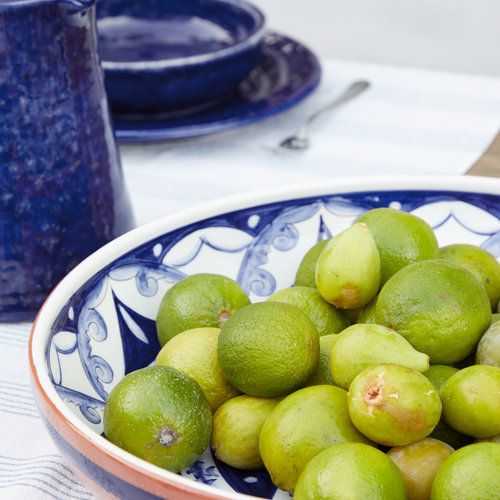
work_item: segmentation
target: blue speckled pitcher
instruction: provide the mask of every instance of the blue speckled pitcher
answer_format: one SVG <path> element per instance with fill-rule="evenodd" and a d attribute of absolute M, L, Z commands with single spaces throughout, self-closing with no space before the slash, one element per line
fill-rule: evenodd
<path fill-rule="evenodd" d="M 0 321 L 31 319 L 51 290 L 65 274 L 90 253 L 133 226 L 133 216 L 125 187 L 96 48 L 97 41 L 94 0 L 0 0 Z"/>

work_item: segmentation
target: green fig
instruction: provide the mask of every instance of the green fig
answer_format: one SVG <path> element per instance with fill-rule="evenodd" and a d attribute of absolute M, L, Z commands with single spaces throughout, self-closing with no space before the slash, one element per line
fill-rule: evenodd
<path fill-rule="evenodd" d="M 330 368 L 333 379 L 338 386 L 348 389 L 353 379 L 362 371 L 370 366 L 382 363 L 394 363 L 410 367 L 420 372 L 425 372 L 429 367 L 429 356 L 414 349 L 407 340 L 396 332 L 382 325 L 370 324 L 354 324 L 339 333 L 338 338 L 332 348 L 330 356 Z"/>
<path fill-rule="evenodd" d="M 491 317 L 491 325 L 492 325 L 496 322 L 500 321 L 500 313 L 496 312 L 494 312 Z"/>
<path fill-rule="evenodd" d="M 318 257 L 315 270 L 316 287 L 323 298 L 328 302 L 341 309 L 354 309 L 362 307 L 369 303 L 377 293 L 380 282 L 381 270 L 379 253 L 374 240 L 367 225 L 363 223 L 356 223 L 329 240 Z"/>
<path fill-rule="evenodd" d="M 315 269 L 317 260 L 321 252 L 329 240 L 321 240 L 308 250 L 301 261 L 298 268 L 295 279 L 294 286 L 299 286 L 316 287 L 315 276 Z"/>
<path fill-rule="evenodd" d="M 438 392 L 429 380 L 421 373 L 405 366 L 394 364 L 380 364 L 365 369 L 352 381 L 348 393 L 348 409 L 350 418 L 358 430 L 374 442 L 387 446 L 402 446 L 415 442 L 428 436 L 440 420 L 442 407 Z"/>
<path fill-rule="evenodd" d="M 456 449 L 460 448 L 473 442 L 473 438 L 457 431 L 446 423 L 442 414 L 440 421 L 429 436 L 430 437 L 444 442 Z M 446 380 L 459 371 L 458 368 L 446 365 L 432 365 L 424 374 L 432 383 L 437 390 L 439 391 Z"/>
<path fill-rule="evenodd" d="M 496 322 L 491 325 L 481 338 L 477 347 L 475 359 L 476 364 L 485 365 L 492 365 L 500 368 L 500 322 Z"/>
<path fill-rule="evenodd" d="M 443 416 L 446 422 L 459 432 L 478 438 L 488 438 L 500 434 L 500 368 L 488 365 L 474 365 L 461 370 L 449 378 L 443 385 L 440 391 L 443 407 Z"/>
<path fill-rule="evenodd" d="M 403 476 L 405 482 L 408 495 L 408 500 L 426 500 L 430 499 L 431 490 L 434 479 L 442 463 L 454 452 L 453 448 L 444 442 L 430 438 L 424 438 L 424 439 L 408 445 L 400 447 L 394 447 L 389 450 L 387 454 L 399 468 Z"/>
<path fill-rule="evenodd" d="M 489 438 L 479 438 L 474 441 L 476 442 L 491 442 L 500 444 L 500 433 L 499 435 L 493 436 Z"/>

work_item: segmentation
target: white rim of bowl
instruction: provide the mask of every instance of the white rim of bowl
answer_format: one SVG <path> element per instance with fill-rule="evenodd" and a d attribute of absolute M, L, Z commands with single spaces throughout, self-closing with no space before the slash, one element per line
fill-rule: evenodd
<path fill-rule="evenodd" d="M 216 199 L 162 217 L 128 232 L 105 245 L 75 267 L 56 287 L 40 310 L 30 336 L 29 351 L 36 373 L 31 374 L 37 379 L 46 399 L 57 402 L 57 408 L 63 418 L 86 440 L 93 443 L 109 455 L 160 481 L 167 480 L 207 494 L 216 494 L 222 498 L 240 500 L 247 498 L 257 498 L 244 494 L 222 490 L 167 471 L 134 456 L 110 442 L 88 427 L 72 413 L 55 390 L 48 375 L 45 355 L 47 342 L 51 326 L 61 308 L 67 301 L 89 279 L 89 273 L 95 274 L 121 255 L 152 239 L 192 223 L 219 215 L 252 207 L 290 200 L 348 193 L 371 191 L 454 191 L 500 195 L 500 179 L 474 176 L 451 176 L 441 175 L 431 176 L 405 175 L 385 176 L 349 177 L 340 177 L 297 184 L 299 183 L 248 191 Z M 54 303 L 59 305 L 52 313 L 49 309 Z M 198 216 L 203 213 L 203 219 Z"/>
<path fill-rule="evenodd" d="M 209 63 L 213 60 L 217 60 L 233 56 L 249 48 L 257 45 L 263 37 L 267 27 L 265 17 L 261 10 L 254 5 L 244 0 L 216 0 L 220 3 L 224 3 L 238 6 L 247 13 L 251 14 L 256 22 L 256 26 L 255 30 L 251 35 L 240 42 L 220 50 L 203 54 L 193 56 L 159 60 L 147 61 L 130 61 L 124 62 L 112 61 L 101 59 L 101 65 L 105 71 L 142 70 L 155 71 L 176 67 L 192 66 Z"/>

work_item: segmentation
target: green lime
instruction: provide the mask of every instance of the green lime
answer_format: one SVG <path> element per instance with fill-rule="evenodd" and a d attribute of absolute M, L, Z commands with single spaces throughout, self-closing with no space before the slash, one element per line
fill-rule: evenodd
<path fill-rule="evenodd" d="M 377 302 L 378 294 L 366 305 L 365 305 L 355 319 L 355 323 L 363 323 L 365 324 L 376 323 L 376 306 Z"/>
<path fill-rule="evenodd" d="M 487 291 L 492 309 L 496 308 L 500 298 L 500 264 L 492 254 L 485 250 L 477 246 L 468 244 L 452 244 L 444 247 L 440 249 L 440 258 L 450 261 L 462 266 L 471 272 L 483 285 Z"/>
<path fill-rule="evenodd" d="M 431 500 L 500 500 L 500 444 L 487 442 L 485 443 L 475 443 L 464 447 L 451 454 L 442 464 L 434 480 L 431 492 Z"/>
<path fill-rule="evenodd" d="M 446 380 L 459 371 L 458 368 L 446 365 L 431 365 L 428 370 L 425 371 L 424 374 L 431 382 L 438 391 L 439 391 Z"/>
<path fill-rule="evenodd" d="M 212 413 L 206 397 L 200 387 L 192 378 L 173 368 L 162 366 L 150 366 L 127 374 L 110 392 L 103 415 L 104 432 L 107 439 L 136 456 L 170 471 L 178 472 L 192 465 L 208 446 L 212 427 Z"/>
<path fill-rule="evenodd" d="M 304 469 L 297 482 L 294 494 L 294 500 L 344 500 L 348 499 L 379 500 L 405 500 L 407 496 L 405 484 L 401 472 L 389 457 L 380 450 L 362 443 L 341 443 L 329 447 L 311 459 Z"/>
<path fill-rule="evenodd" d="M 319 338 L 316 328 L 307 315 L 296 306 L 279 302 L 261 302 L 246 306 L 236 312 L 222 327 L 218 344 L 218 358 L 222 371 L 231 384 L 246 394 L 263 397 L 274 397 L 286 394 L 304 385 L 312 375 L 317 366 L 319 357 Z"/>
<path fill-rule="evenodd" d="M 492 324 L 498 321 L 500 321 L 500 313 L 496 312 L 492 314 L 491 323 Z"/>
<path fill-rule="evenodd" d="M 298 477 L 310 459 L 323 450 L 337 443 L 346 442 L 359 442 L 371 444 L 369 440 L 356 429 L 349 418 L 347 408 L 347 394 L 345 390 L 335 386 L 327 385 L 319 385 L 300 389 L 287 396 L 274 408 L 262 427 L 260 438 L 260 454 L 274 484 L 284 490 L 293 491 Z"/>
<path fill-rule="evenodd" d="M 157 332 L 161 347 L 178 333 L 189 329 L 201 327 L 221 327 L 236 310 L 250 303 L 249 298 L 239 284 L 227 277 L 216 274 L 202 273 L 188 276 L 171 287 L 165 294 L 160 305 L 156 320 Z"/>
<path fill-rule="evenodd" d="M 491 307 L 485 289 L 471 273 L 459 265 L 443 260 L 427 260 L 406 266 L 390 278 L 379 293 L 376 308 L 376 322 L 393 329 L 403 336 L 419 351 L 429 355 L 431 364 L 453 364 L 464 359 L 473 352 L 481 336 L 490 325 L 491 317 Z"/>
<path fill-rule="evenodd" d="M 394 274 L 404 267 L 412 263 L 429 259 L 437 259 L 439 255 L 439 249 L 437 240 L 432 229 L 425 221 L 414 215 L 406 212 L 390 208 L 379 208 L 368 211 L 360 217 L 357 222 L 363 222 L 367 224 L 372 234 L 380 254 L 381 264 L 381 286 Z"/>
<path fill-rule="evenodd" d="M 440 394 L 443 406 L 443 416 L 445 421 L 458 432 L 478 438 L 487 438 L 500 434 L 500 368 L 488 365 L 473 365 L 459 371 L 446 380 L 440 390 Z"/>
<path fill-rule="evenodd" d="M 262 398 L 245 395 L 240 395 L 225 402 L 215 413 L 213 417 L 213 427 L 211 441 L 211 445 L 218 459 L 231 466 L 242 469 L 254 469 L 264 467 L 259 450 L 259 441 L 261 429 L 265 421 L 280 400 L 279 398 Z"/>
<path fill-rule="evenodd" d="M 217 350 L 220 328 L 206 327 L 187 330 L 178 334 L 166 343 L 156 357 L 155 364 L 173 367 L 193 378 L 201 387 L 208 401 L 213 412 L 225 401 L 238 395 L 240 391 L 231 385 L 225 377 L 218 363 Z"/>
<path fill-rule="evenodd" d="M 323 299 L 316 288 L 300 286 L 293 287 L 280 290 L 271 295 L 267 300 L 287 303 L 297 306 L 307 314 L 317 329 L 320 336 L 339 332 L 349 325 L 348 319 L 343 312 L 337 309 Z"/>
<path fill-rule="evenodd" d="M 336 385 L 331 374 L 330 365 L 330 357 L 332 346 L 338 338 L 338 334 L 332 334 L 328 335 L 324 335 L 319 338 L 320 346 L 320 352 L 318 365 L 312 376 L 308 381 L 306 385 L 308 386 L 325 384 Z"/>
<path fill-rule="evenodd" d="M 316 262 L 321 252 L 328 241 L 328 239 L 319 242 L 309 249 L 309 250 L 305 255 L 302 260 L 297 271 L 294 286 L 299 286 L 316 287 L 315 274 Z"/>

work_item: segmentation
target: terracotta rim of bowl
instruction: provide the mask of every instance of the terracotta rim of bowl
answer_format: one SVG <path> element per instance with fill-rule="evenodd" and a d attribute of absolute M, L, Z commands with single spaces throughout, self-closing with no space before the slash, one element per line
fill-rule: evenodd
<path fill-rule="evenodd" d="M 155 237 L 200 220 L 199 214 L 203 212 L 203 219 L 226 213 L 288 200 L 303 199 L 346 193 L 381 191 L 442 191 L 479 193 L 500 195 L 500 180 L 495 178 L 470 176 L 430 176 L 401 175 L 397 176 L 344 177 L 250 191 L 210 201 L 158 219 L 128 232 L 99 249 L 72 270 L 54 289 L 41 308 L 33 325 L 29 341 L 29 360 L 32 383 L 36 401 L 40 411 L 59 435 L 86 458 L 122 480 L 146 491 L 160 496 L 175 494 L 177 499 L 191 499 L 193 494 L 207 500 L 219 498 L 238 499 L 253 497 L 235 492 L 230 492 L 197 482 L 154 466 L 134 456 L 111 443 L 88 427 L 73 414 L 55 390 L 48 375 L 45 357 L 49 330 L 60 308 L 51 313 L 49 309 L 54 301 L 62 306 L 80 287 L 89 278 L 89 271 L 96 272 L 121 255 Z"/>

